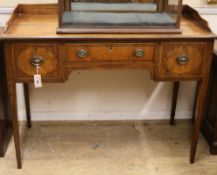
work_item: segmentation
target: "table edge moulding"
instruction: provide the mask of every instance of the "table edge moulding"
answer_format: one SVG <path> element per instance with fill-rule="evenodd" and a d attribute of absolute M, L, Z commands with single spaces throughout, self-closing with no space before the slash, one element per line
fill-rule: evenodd
<path fill-rule="evenodd" d="M 8 22 L 4 33 L 0 36 L 3 42 L 7 80 L 9 98 L 12 111 L 13 134 L 14 136 L 18 168 L 22 168 L 20 139 L 18 123 L 16 91 L 16 83 L 24 83 L 25 95 L 25 99 L 27 110 L 27 116 L 28 126 L 31 127 L 30 107 L 29 100 L 28 84 L 33 82 L 33 76 L 36 72 L 36 67 L 40 66 L 39 74 L 41 74 L 43 83 L 62 82 L 66 81 L 72 71 L 78 70 L 111 69 L 143 69 L 148 71 L 154 81 L 170 81 L 176 83 L 182 81 L 197 81 L 199 85 L 198 88 L 196 109 L 190 156 L 190 163 L 195 162 L 195 156 L 205 103 L 209 78 L 209 74 L 212 58 L 213 47 L 216 36 L 210 29 L 207 22 L 201 18 L 197 11 L 188 6 L 183 6 L 180 28 L 182 33 L 141 33 L 122 34 L 118 33 L 106 34 L 99 33 L 85 34 L 57 34 L 56 31 L 58 27 L 58 8 L 57 4 L 40 4 L 30 5 L 20 4 L 15 9 Z M 173 95 L 171 117 L 174 118 L 177 99 L 175 90 Z"/>

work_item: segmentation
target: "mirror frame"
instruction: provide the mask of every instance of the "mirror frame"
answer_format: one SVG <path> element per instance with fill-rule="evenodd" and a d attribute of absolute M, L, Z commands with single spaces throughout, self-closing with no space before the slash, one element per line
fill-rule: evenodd
<path fill-rule="evenodd" d="M 146 34 L 157 33 L 181 33 L 180 25 L 182 9 L 182 0 L 178 0 L 178 10 L 177 14 L 176 25 L 174 26 L 156 26 L 132 27 L 126 28 L 128 27 L 110 27 L 112 28 L 104 27 L 94 27 L 86 26 L 88 27 L 71 26 L 67 26 L 67 27 L 63 25 L 62 17 L 66 7 L 65 8 L 64 1 L 69 1 L 70 4 L 71 0 L 58 0 L 58 16 L 59 20 L 58 23 L 59 25 L 56 32 L 57 32 L 57 34 L 103 34 L 142 34 L 148 33 Z M 157 0 L 162 2 L 164 0 Z M 159 10 L 160 10 L 159 6 L 158 9 Z"/>

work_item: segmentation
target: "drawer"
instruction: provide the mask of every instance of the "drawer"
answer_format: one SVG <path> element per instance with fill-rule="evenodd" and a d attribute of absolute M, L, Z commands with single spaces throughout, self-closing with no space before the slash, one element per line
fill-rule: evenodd
<path fill-rule="evenodd" d="M 36 74 L 36 66 L 33 64 L 40 64 L 39 67 L 39 72 L 42 76 L 43 79 L 59 79 L 60 77 L 60 66 L 58 56 L 59 58 L 59 53 L 58 44 L 13 44 L 12 47 L 12 56 L 14 64 L 14 73 L 16 78 L 19 79 L 33 78 L 33 75 Z"/>
<path fill-rule="evenodd" d="M 109 62 L 124 62 L 122 61 L 131 62 L 154 62 L 156 57 L 157 49 L 158 44 L 147 43 L 149 44 L 82 44 L 84 45 L 78 44 L 70 44 L 66 45 L 67 56 L 66 54 L 67 63 L 68 62 L 100 62 L 104 62 L 102 61 Z"/>
<path fill-rule="evenodd" d="M 188 43 L 190 42 L 182 43 L 178 43 L 173 42 L 169 43 L 163 43 L 162 48 L 162 53 L 160 61 L 159 69 L 159 73 L 158 73 L 161 78 L 174 78 L 178 77 L 185 78 L 198 77 L 202 76 L 203 70 L 203 62 L 205 58 L 206 54 L 206 50 L 207 44 L 203 42 L 198 42 Z"/>

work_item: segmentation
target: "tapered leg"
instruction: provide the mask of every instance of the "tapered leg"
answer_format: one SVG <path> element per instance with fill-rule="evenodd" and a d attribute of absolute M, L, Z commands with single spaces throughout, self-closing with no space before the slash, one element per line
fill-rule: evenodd
<path fill-rule="evenodd" d="M 175 115 L 177 103 L 178 95 L 180 84 L 180 82 L 174 82 L 173 89 L 172 102 L 170 121 L 170 125 L 174 125 L 175 123 Z"/>
<path fill-rule="evenodd" d="M 21 155 L 20 138 L 19 131 L 19 127 L 17 111 L 17 107 L 16 90 L 16 84 L 12 81 L 8 81 L 8 88 L 10 99 L 10 103 L 12 111 L 12 123 L 14 139 L 15 144 L 16 156 L 17 162 L 17 166 L 20 170 L 22 168 Z"/>
<path fill-rule="evenodd" d="M 31 128 L 32 127 L 31 118 L 30 106 L 29 93 L 29 85 L 26 83 L 24 83 L 24 94 L 25 102 L 26 110 L 27 124 L 28 128 Z"/>
<path fill-rule="evenodd" d="M 195 110 L 196 111 L 195 114 L 194 126 L 194 130 L 192 140 L 190 156 L 190 163 L 194 163 L 195 159 L 196 152 L 197 148 L 198 140 L 200 132 L 201 125 L 202 121 L 202 117 L 204 112 L 205 106 L 205 102 L 208 84 L 206 81 L 200 81 L 198 84 L 197 96 L 197 100 Z"/>
<path fill-rule="evenodd" d="M 192 115 L 192 124 L 194 124 L 195 118 L 196 109 L 197 103 L 197 99 L 198 95 L 197 97 L 199 86 L 198 82 L 196 85 L 195 97 L 194 100 L 193 112 Z"/>
<path fill-rule="evenodd" d="M 195 159 L 196 152 L 197 148 L 198 140 L 202 122 L 202 118 L 204 114 L 206 106 L 205 106 L 208 88 L 209 80 L 210 76 L 209 76 L 211 68 L 212 60 L 212 55 L 214 43 L 212 42 L 210 42 L 208 43 L 207 52 L 203 66 L 204 68 L 202 80 L 198 82 L 196 102 L 194 122 L 194 128 L 192 140 L 190 155 L 190 163 L 194 163 Z"/>
<path fill-rule="evenodd" d="M 12 117 L 12 125 L 14 138 L 16 154 L 17 163 L 17 167 L 20 169 L 22 168 L 21 155 L 20 139 L 19 130 L 18 116 L 17 109 L 17 104 L 16 87 L 16 83 L 14 79 L 13 64 L 10 63 L 14 62 L 12 60 L 11 49 L 12 51 L 11 44 L 5 44 L 4 49 L 5 56 L 4 63 L 6 70 L 6 79 L 8 91 L 9 102 L 11 115 Z"/>

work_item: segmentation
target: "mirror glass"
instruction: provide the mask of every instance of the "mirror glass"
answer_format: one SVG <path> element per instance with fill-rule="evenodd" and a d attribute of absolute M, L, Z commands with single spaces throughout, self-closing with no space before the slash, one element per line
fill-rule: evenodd
<path fill-rule="evenodd" d="M 100 26 L 98 27 L 133 26 L 175 26 L 177 17 L 178 5 L 179 0 L 64 0 L 64 10 L 62 18 L 63 27 L 64 26 L 92 27 L 91 26 L 95 27 Z"/>

